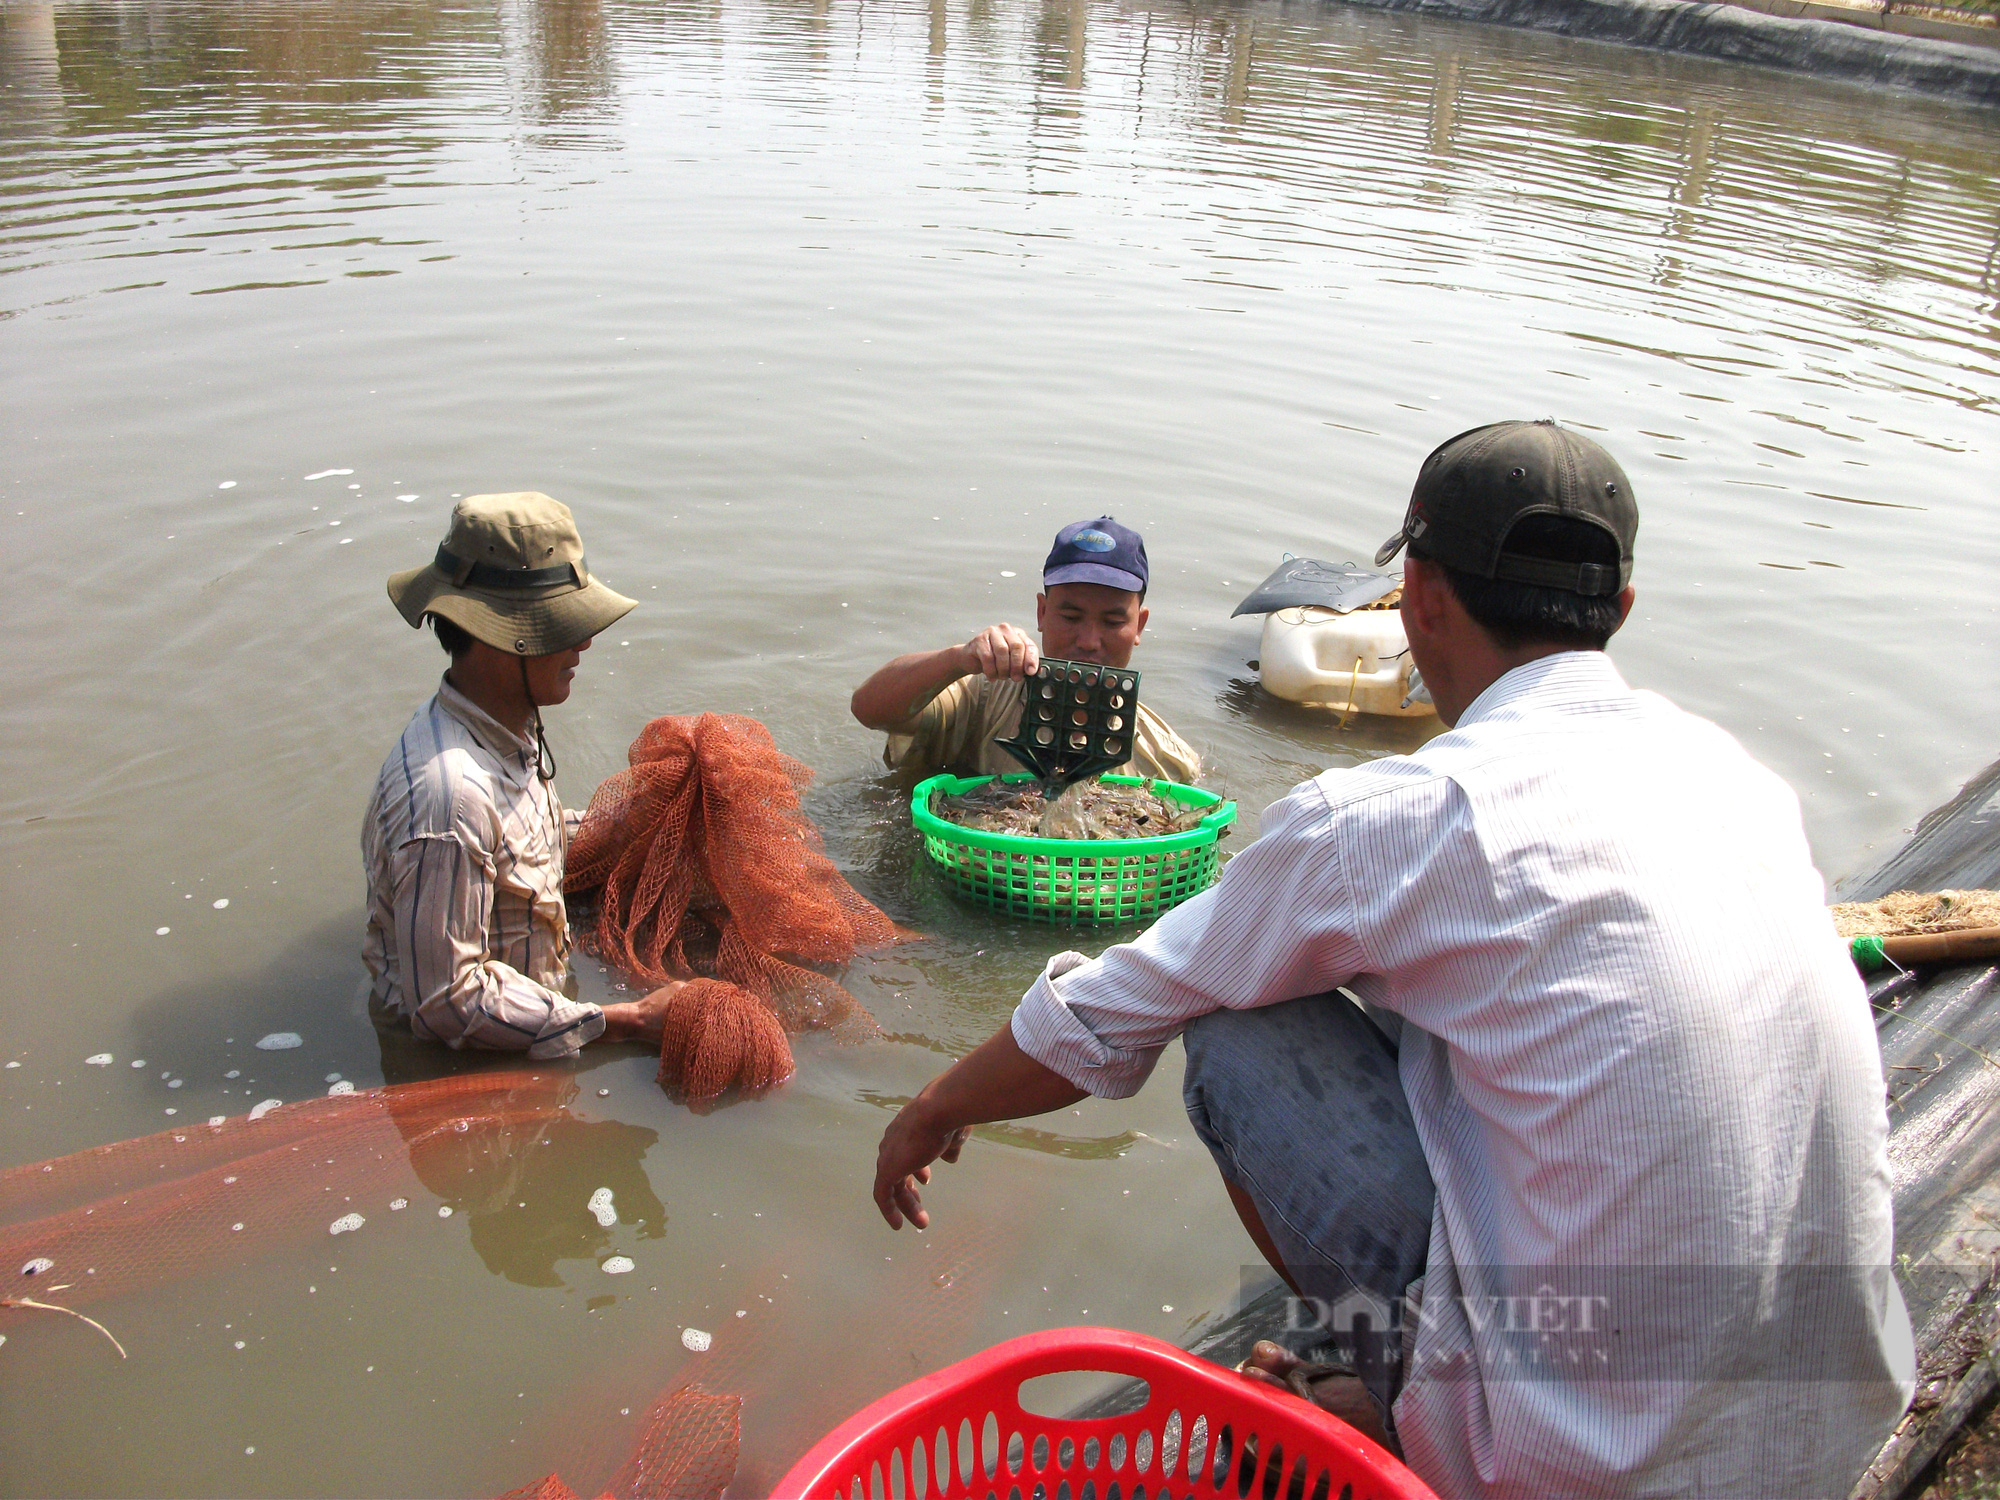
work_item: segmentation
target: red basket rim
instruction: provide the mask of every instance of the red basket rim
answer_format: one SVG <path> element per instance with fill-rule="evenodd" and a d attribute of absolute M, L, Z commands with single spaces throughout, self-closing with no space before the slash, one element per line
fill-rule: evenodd
<path fill-rule="evenodd" d="M 1324 1461 L 1339 1460 L 1380 1476 L 1383 1500 L 1438 1500 L 1432 1491 L 1396 1457 L 1340 1419 L 1293 1395 L 1256 1384 L 1160 1339 L 1128 1330 L 1088 1326 L 1054 1329 L 1015 1337 L 907 1384 L 873 1401 L 823 1437 L 773 1486 L 775 1500 L 801 1500 L 838 1493 L 829 1486 L 865 1468 L 880 1455 L 883 1432 L 970 1389 L 995 1380 L 1009 1381 L 1008 1396 L 989 1400 L 1004 1426 L 1056 1422 L 1075 1427 L 1145 1422 L 1186 1401 L 1163 1392 L 1155 1377 L 1171 1372 L 1289 1428 L 1308 1427 Z M 1039 1376 L 1074 1371 L 1100 1371 L 1150 1381 L 1149 1401 L 1137 1411 L 1103 1418 L 1055 1419 L 1038 1417 L 1018 1406 L 1018 1384 Z"/>

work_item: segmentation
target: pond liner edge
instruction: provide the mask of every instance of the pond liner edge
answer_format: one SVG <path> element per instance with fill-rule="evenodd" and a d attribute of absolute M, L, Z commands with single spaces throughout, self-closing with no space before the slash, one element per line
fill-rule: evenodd
<path fill-rule="evenodd" d="M 1915 92 L 1990 109 L 2000 109 L 2000 53 L 1980 45 L 1899 34 L 1842 22 L 1782 17 L 1735 5 L 1683 0 L 1321 0 L 1325 6 L 1348 5 L 1391 12 L 1458 19 L 1542 31 L 1587 40 L 1629 45 Z"/>

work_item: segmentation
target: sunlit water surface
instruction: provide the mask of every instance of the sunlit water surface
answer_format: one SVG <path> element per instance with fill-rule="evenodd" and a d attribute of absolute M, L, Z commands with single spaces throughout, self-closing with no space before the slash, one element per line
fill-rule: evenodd
<path fill-rule="evenodd" d="M 1090 1320 L 1179 1337 L 1226 1300 L 1250 1252 L 1178 1107 L 1176 1051 L 1144 1094 L 980 1141 L 933 1192 L 942 1227 L 976 1225 L 981 1270 L 946 1320 L 905 1318 L 947 1252 L 882 1227 L 865 1197 L 875 1139 L 893 1104 L 997 1024 L 1058 939 L 956 907 L 929 877 L 847 693 L 883 657 L 1031 615 L 1035 570 L 1057 524 L 1108 510 L 1145 530 L 1155 567 L 1145 689 L 1247 814 L 1311 773 L 1411 746 L 1410 730 L 1288 709 L 1254 687 L 1255 625 L 1228 610 L 1285 552 L 1364 557 L 1393 527 L 1419 457 L 1450 432 L 1501 416 L 1556 414 L 1602 433 L 1640 490 L 1639 608 L 1614 653 L 1628 676 L 1720 721 L 1792 781 L 1830 877 L 1864 864 L 1995 750 L 2000 125 L 1922 100 L 1524 34 L 1301 5 L 669 3 L 12 4 L 0 8 L 0 523 L 8 529 L 0 835 L 10 916 L 1 1163 L 27 1162 L 385 1073 L 360 1001 L 358 820 L 379 760 L 443 662 L 389 610 L 382 579 L 429 556 L 454 493 L 539 487 L 578 510 L 596 569 L 643 605 L 596 645 L 554 730 L 565 796 L 579 804 L 648 717 L 709 708 L 754 714 L 821 776 L 810 805 L 853 882 L 929 941 L 855 963 L 848 981 L 894 1039 L 849 1049 L 803 1040 L 799 1079 L 776 1097 L 698 1118 L 664 1099 L 638 1053 L 592 1049 L 543 1161 L 468 1182 L 450 1219 L 433 1196 L 296 1257 L 97 1305 L 131 1360 L 67 1321 L 10 1314 L 0 1355 L 0 1488 L 15 1494 L 489 1494 L 617 1446 L 648 1398 L 687 1361 L 678 1332 L 763 1322 L 800 1350 L 791 1378 L 853 1398 L 1014 1331 Z M 760 1417 L 745 1458 L 777 1463 L 795 1439 Z M 628 1220 L 599 1232 L 585 1199 L 614 1182 Z M 299 1031 L 297 1051 L 253 1051 L 271 1030 Z"/>

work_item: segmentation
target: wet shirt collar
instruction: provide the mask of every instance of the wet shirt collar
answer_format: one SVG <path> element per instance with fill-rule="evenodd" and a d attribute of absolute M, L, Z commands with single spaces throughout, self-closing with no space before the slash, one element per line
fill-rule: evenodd
<path fill-rule="evenodd" d="M 532 739 L 512 731 L 454 687 L 447 677 L 441 677 L 436 700 L 444 710 L 457 720 L 498 760 L 512 767 L 524 767 L 533 761 L 536 749 Z"/>

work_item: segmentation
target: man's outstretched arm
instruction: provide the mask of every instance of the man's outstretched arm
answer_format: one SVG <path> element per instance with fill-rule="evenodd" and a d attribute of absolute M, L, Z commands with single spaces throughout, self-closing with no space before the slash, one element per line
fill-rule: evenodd
<path fill-rule="evenodd" d="M 867 728 L 888 731 L 908 723 L 947 687 L 962 677 L 977 674 L 998 680 L 1023 677 L 1037 669 L 1041 657 L 1034 639 L 1020 629 L 1005 622 L 987 627 L 965 644 L 901 656 L 882 667 L 856 690 L 849 705 L 855 718 Z"/>
<path fill-rule="evenodd" d="M 929 1182 L 932 1161 L 956 1162 L 971 1125 L 1033 1116 L 1072 1105 L 1090 1095 L 1021 1050 L 1008 1024 L 924 1088 L 889 1124 L 879 1145 L 873 1197 L 890 1228 L 899 1228 L 906 1217 L 918 1230 L 928 1227 L 929 1215 L 920 1202 L 919 1186 Z"/>

